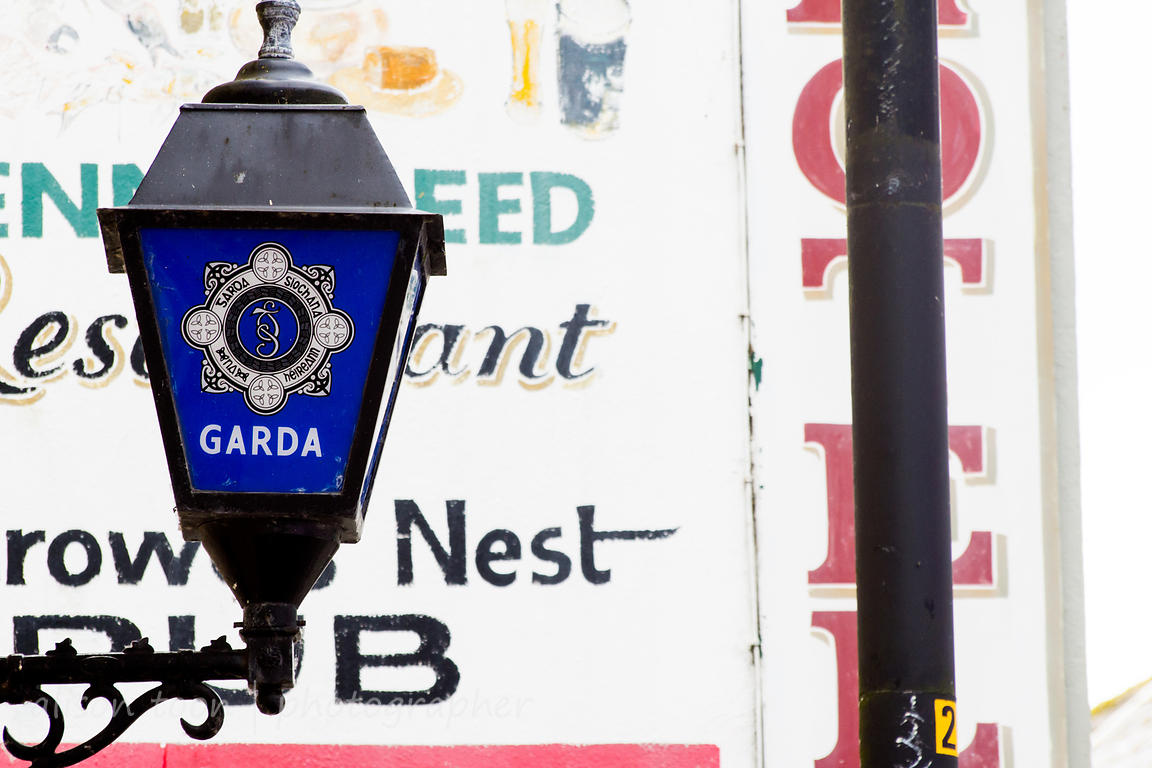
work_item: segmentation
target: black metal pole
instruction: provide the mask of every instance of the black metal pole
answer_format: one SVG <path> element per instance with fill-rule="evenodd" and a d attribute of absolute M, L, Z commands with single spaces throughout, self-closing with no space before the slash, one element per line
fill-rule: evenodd
<path fill-rule="evenodd" d="M 938 768 L 957 765 L 950 533 L 942 244 L 941 181 L 936 3 L 932 0 L 843 0 L 844 69 L 847 124 L 847 189 L 860 690 L 861 768 Z"/>

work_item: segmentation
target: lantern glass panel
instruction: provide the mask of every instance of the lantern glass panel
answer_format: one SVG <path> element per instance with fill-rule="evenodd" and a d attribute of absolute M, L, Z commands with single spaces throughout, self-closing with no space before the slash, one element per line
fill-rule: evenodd
<path fill-rule="evenodd" d="M 353 437 L 400 239 L 398 232 L 386 230 L 143 228 L 139 237 L 148 284 L 155 308 L 192 490 L 246 493 L 338 493 L 343 487 Z"/>
<path fill-rule="evenodd" d="M 418 313 L 423 297 L 426 279 L 421 266 L 423 260 L 418 256 L 414 261 L 410 274 L 391 363 L 385 385 L 384 393 L 387 400 L 385 406 L 381 410 L 376 430 L 377 440 L 372 453 L 369 469 L 361 497 L 362 505 L 366 505 L 374 481 L 396 398 L 411 349 L 418 319 Z"/>

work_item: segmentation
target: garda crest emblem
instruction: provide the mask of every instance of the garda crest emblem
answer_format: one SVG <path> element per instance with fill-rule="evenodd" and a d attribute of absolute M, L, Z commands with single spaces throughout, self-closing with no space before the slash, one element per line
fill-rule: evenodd
<path fill-rule="evenodd" d="M 246 406 L 255 413 L 269 415 L 277 412 L 285 405 L 290 394 L 325 396 L 331 391 L 331 356 L 349 347 L 355 331 L 349 315 L 333 307 L 335 269 L 326 265 L 296 266 L 287 247 L 270 241 L 255 247 L 246 263 L 208 262 L 204 272 L 205 302 L 186 311 L 180 328 L 186 342 L 204 353 L 201 377 L 202 391 L 212 393 L 242 392 Z"/>

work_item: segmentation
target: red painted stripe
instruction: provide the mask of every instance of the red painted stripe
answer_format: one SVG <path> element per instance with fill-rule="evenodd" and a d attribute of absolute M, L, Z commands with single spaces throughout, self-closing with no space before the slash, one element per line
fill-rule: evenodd
<path fill-rule="evenodd" d="M 595 745 L 433 746 L 247 744 L 146 744 L 118 743 L 81 764 L 83 768 L 231 768 L 262 765 L 278 768 L 702 768 L 719 768 L 719 748 L 714 745 L 633 744 Z M 26 764 L 5 754 L 4 765 L 21 766 Z"/>

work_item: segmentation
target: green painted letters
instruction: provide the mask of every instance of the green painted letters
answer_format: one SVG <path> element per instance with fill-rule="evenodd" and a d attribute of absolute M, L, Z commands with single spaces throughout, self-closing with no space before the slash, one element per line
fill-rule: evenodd
<path fill-rule="evenodd" d="M 97 165 L 93 163 L 80 164 L 81 178 L 81 203 L 78 207 L 42 163 L 24 163 L 21 168 L 22 184 L 22 195 L 21 208 L 23 237 L 43 237 L 43 199 L 45 195 L 53 202 L 71 226 L 78 237 L 98 237 L 98 226 L 96 214 L 97 202 Z"/>
<path fill-rule="evenodd" d="M 6 177 L 9 176 L 10 170 L 10 164 L 6 162 L 0 162 L 0 176 Z M 8 237 L 8 227 L 7 223 L 0 223 L 0 238 L 4 238 Z M 0 209 L 5 208 L 5 195 L 0 192 Z"/>
<path fill-rule="evenodd" d="M 533 243 L 545 245 L 560 245 L 573 242 L 585 232 L 591 223 L 594 213 L 594 202 L 591 187 L 575 175 L 550 172 L 534 172 L 530 174 L 533 202 Z M 556 188 L 567 189 L 575 195 L 577 206 L 577 215 L 572 224 L 562 231 L 557 232 L 552 230 L 552 214 L 551 191 Z"/>
<path fill-rule="evenodd" d="M 479 242 L 486 244 L 519 244 L 521 240 L 521 233 L 501 230 L 499 226 L 500 214 L 521 212 L 521 204 L 519 198 L 501 198 L 499 194 L 501 186 L 523 185 L 523 173 L 478 173 L 479 187 Z"/>
<path fill-rule="evenodd" d="M 131 163 L 127 164 L 114 164 L 112 170 L 113 206 L 119 206 L 126 205 L 130 202 L 143 178 L 143 174 L 137 165 Z"/>
<path fill-rule="evenodd" d="M 462 213 L 462 203 L 459 199 L 441 200 L 436 197 L 436 185 L 464 185 L 466 180 L 465 170 L 443 170 L 415 169 L 415 186 L 416 207 L 422 210 L 447 216 Z M 465 233 L 463 229 L 445 229 L 445 243 L 465 244 Z"/>

